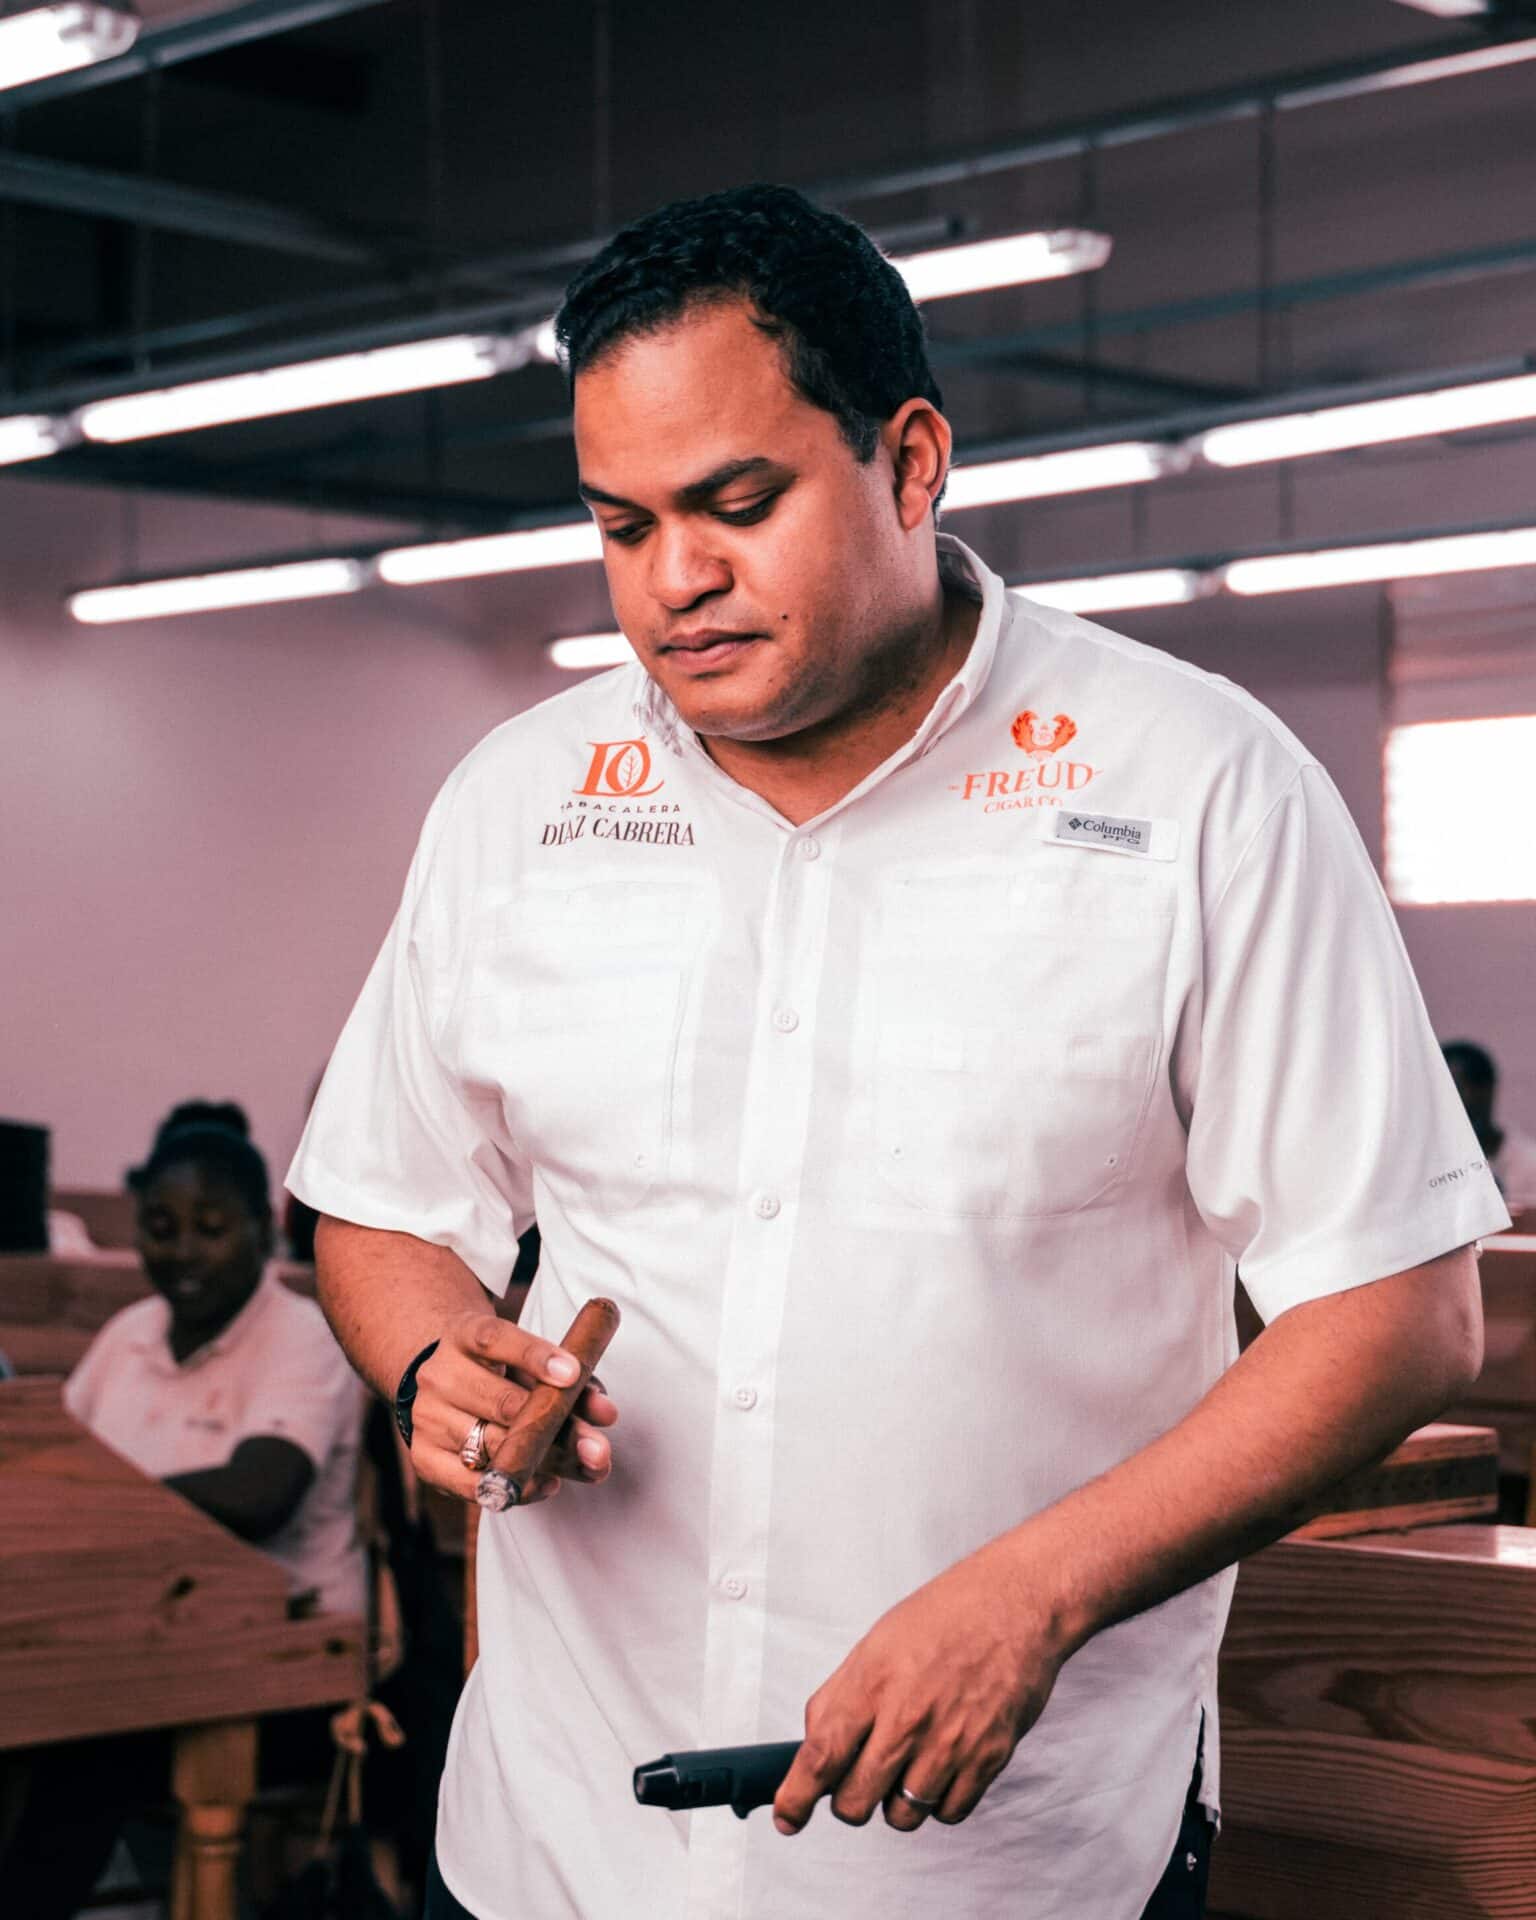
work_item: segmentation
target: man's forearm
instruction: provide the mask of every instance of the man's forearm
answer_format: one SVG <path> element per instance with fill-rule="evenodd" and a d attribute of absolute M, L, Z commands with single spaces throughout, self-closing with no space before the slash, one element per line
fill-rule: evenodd
<path fill-rule="evenodd" d="M 1004 1579 L 1016 1580 L 1029 1605 L 1043 1609 L 1064 1652 L 1069 1654 L 1105 1627 L 1170 1597 L 1292 1530 L 1309 1500 L 1348 1473 L 1381 1455 L 1442 1410 L 1475 1378 L 1481 1363 L 1481 1322 L 1475 1257 L 1467 1250 L 1357 1289 L 1306 1303 L 1278 1317 L 1180 1423 L 1126 1461 L 990 1544 Z"/>
<path fill-rule="evenodd" d="M 392 1396 L 406 1366 L 424 1347 L 439 1337 L 447 1321 L 469 1310 L 486 1310 L 489 1296 L 476 1278 L 454 1252 L 403 1233 L 378 1230 L 323 1216 L 316 1233 L 317 1296 L 333 1331 L 355 1368 L 385 1399 Z"/>

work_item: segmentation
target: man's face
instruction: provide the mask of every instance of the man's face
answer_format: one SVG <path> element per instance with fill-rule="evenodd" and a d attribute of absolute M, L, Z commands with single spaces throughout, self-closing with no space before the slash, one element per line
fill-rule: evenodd
<path fill-rule="evenodd" d="M 646 668 L 696 732 L 743 741 L 776 740 L 876 703 L 902 682 L 913 615 L 914 548 L 897 508 L 892 458 L 882 445 L 865 465 L 856 459 L 831 414 L 805 401 L 789 382 L 779 344 L 754 324 L 744 301 L 728 300 L 696 307 L 660 332 L 627 340 L 578 375 L 573 408 L 582 487 L 603 533 L 606 571 L 616 617 Z"/>

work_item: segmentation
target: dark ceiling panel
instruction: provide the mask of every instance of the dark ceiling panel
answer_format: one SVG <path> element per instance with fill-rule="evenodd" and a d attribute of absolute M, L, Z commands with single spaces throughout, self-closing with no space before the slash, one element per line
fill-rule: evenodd
<path fill-rule="evenodd" d="M 1524 350 L 1536 336 L 1536 212 L 1528 190 L 1536 138 L 1536 65 L 1279 115 L 1268 133 L 1253 111 L 1130 145 L 938 185 L 924 169 L 937 159 L 1245 86 L 1257 79 L 1476 38 L 1382 0 L 1297 9 L 1184 0 L 1149 9 L 1142 0 L 893 0 L 877 12 L 799 0 L 749 10 L 690 0 L 641 9 L 597 0 L 540 8 L 483 0 L 412 4 L 315 3 L 305 26 L 170 68 L 157 88 L 136 79 L 25 108 L 8 126 L 13 165 L 114 176 L 125 225 L 57 207 L 0 213 L 13 237 L 9 268 L 0 243 L 0 307 L 13 317 L 22 386 L 115 378 L 137 361 L 162 380 L 187 361 L 256 348 L 275 357 L 408 314 L 488 325 L 495 293 L 555 292 L 587 237 L 670 197 L 760 177 L 867 182 L 850 206 L 873 224 L 963 218 L 978 232 L 1097 221 L 1116 237 L 1112 262 L 1093 279 L 998 291 L 929 309 L 962 445 L 1152 412 L 1262 384 L 1373 377 Z M 394 400 L 54 461 L 62 473 L 309 498 L 331 488 L 353 509 L 484 516 L 568 497 L 573 478 L 560 377 L 546 367 L 426 401 Z M 147 230 L 180 197 L 195 213 L 237 201 L 305 233 L 382 247 L 392 264 L 382 272 L 236 245 L 234 211 L 223 235 Z M 866 176 L 891 167 L 917 169 L 903 192 L 870 199 Z M 300 16 L 271 3 L 222 10 L 237 27 Z M 151 0 L 150 29 L 170 31 L 184 10 Z M 1362 273 L 1438 257 L 1439 273 Z M 1290 300 L 1260 299 L 1266 273 Z M 1443 256 L 1467 262 L 1449 282 Z"/>

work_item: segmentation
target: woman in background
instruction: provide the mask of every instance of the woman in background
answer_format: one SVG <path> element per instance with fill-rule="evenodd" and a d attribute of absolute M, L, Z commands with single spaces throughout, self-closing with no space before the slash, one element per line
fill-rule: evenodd
<path fill-rule="evenodd" d="M 268 1171 L 237 1106 L 192 1102 L 176 1109 L 160 1127 L 146 1162 L 127 1176 L 137 1203 L 137 1249 L 154 1294 L 120 1311 L 102 1329 L 63 1389 L 66 1408 L 111 1448 L 283 1565 L 291 1578 L 294 1606 L 357 1615 L 366 1612 L 366 1558 L 357 1537 L 354 1489 L 364 1393 L 315 1304 L 292 1293 L 265 1270 L 274 1244 Z M 67 1920 L 91 1893 L 129 1806 L 153 1792 L 169 1761 L 166 1736 L 150 1734 L 38 1749 L 25 1811 L 0 1873 L 1 1905 L 33 1920 Z M 263 1777 L 329 1756 L 326 1712 L 276 1718 L 264 1732 Z"/>

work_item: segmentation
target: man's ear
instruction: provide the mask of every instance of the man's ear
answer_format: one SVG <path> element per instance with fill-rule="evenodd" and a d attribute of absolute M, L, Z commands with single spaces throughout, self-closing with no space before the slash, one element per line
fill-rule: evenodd
<path fill-rule="evenodd" d="M 882 435 L 892 462 L 894 496 L 902 526 L 910 532 L 932 515 L 948 475 L 953 436 L 948 421 L 933 403 L 919 396 L 903 404 L 885 425 Z"/>

